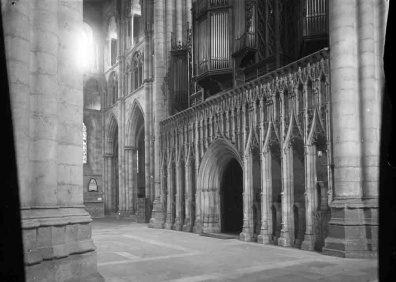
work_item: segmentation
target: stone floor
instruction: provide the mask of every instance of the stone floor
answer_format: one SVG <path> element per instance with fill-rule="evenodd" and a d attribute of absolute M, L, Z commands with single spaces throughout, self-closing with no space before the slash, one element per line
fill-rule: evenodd
<path fill-rule="evenodd" d="M 343 281 L 370 282 L 377 281 L 377 260 L 347 259 L 326 256 L 313 252 L 302 251 L 297 249 L 243 242 L 236 239 L 222 239 L 200 236 L 196 234 L 167 230 L 149 229 L 146 224 L 133 223 L 114 219 L 94 219 L 92 235 L 97 247 L 98 269 L 107 282 L 142 281 L 152 282 L 159 281 L 191 282 L 206 281 L 277 281 L 281 282 L 294 281 Z"/>

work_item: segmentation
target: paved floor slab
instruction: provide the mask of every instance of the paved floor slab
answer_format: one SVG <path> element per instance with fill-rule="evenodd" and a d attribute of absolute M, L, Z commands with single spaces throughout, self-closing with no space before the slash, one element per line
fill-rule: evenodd
<path fill-rule="evenodd" d="M 298 249 L 244 242 L 234 239 L 221 239 L 196 235 L 198 234 L 159 229 L 151 229 L 144 224 L 106 218 L 104 219 L 95 219 L 93 223 L 92 236 L 97 247 L 98 267 L 99 273 L 109 282 L 126 282 L 130 281 L 139 282 L 162 282 L 166 281 L 181 282 L 216 281 L 242 281 L 247 282 L 270 281 L 320 281 L 324 282 L 337 281 L 351 281 L 372 282 L 377 281 L 377 259 L 347 259 L 325 256 L 319 253 L 303 251 Z"/>

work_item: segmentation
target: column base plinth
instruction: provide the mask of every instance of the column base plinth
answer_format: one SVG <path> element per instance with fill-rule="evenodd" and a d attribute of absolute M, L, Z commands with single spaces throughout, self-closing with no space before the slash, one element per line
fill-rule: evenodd
<path fill-rule="evenodd" d="M 164 216 L 162 203 L 158 200 L 155 200 L 153 204 L 152 216 L 149 222 L 148 226 L 149 228 L 162 229 L 164 228 Z"/>
<path fill-rule="evenodd" d="M 304 236 L 304 240 L 301 245 L 301 249 L 303 250 L 310 251 L 314 251 L 314 244 L 315 246 L 314 236 L 311 234 L 305 234 Z"/>
<path fill-rule="evenodd" d="M 89 253 L 72 255 L 65 258 L 52 260 L 45 260 L 38 264 L 25 267 L 26 282 L 35 281 L 78 281 L 101 282 L 106 280 L 98 273 L 96 268 L 97 260 L 95 251 Z"/>
<path fill-rule="evenodd" d="M 175 223 L 173 227 L 173 230 L 178 231 L 182 231 L 182 226 L 180 222 L 176 223 Z"/>
<path fill-rule="evenodd" d="M 171 223 L 167 222 L 164 224 L 164 229 L 171 230 L 173 230 L 173 225 Z"/>
<path fill-rule="evenodd" d="M 257 236 L 257 242 L 261 244 L 270 244 L 271 242 L 271 238 L 269 238 L 273 236 L 271 235 L 265 234 L 261 234 Z"/>
<path fill-rule="evenodd" d="M 193 233 L 195 233 L 199 234 L 203 232 L 202 223 L 198 220 L 196 220 L 194 225 L 193 228 Z"/>
<path fill-rule="evenodd" d="M 250 242 L 254 241 L 253 240 L 252 236 L 251 235 L 248 231 L 244 231 L 240 233 L 239 237 L 241 241 Z"/>
<path fill-rule="evenodd" d="M 340 257 L 351 258 L 376 258 L 378 254 L 378 205 L 377 201 L 371 199 L 366 201 L 361 199 L 337 199 L 330 204 L 331 210 L 331 218 L 329 224 L 329 232 L 325 241 L 325 245 L 322 249 L 323 254 Z"/>
<path fill-rule="evenodd" d="M 278 245 L 281 246 L 285 247 L 289 247 L 291 246 L 291 242 L 290 238 L 289 233 L 288 231 L 281 231 L 281 235 L 278 239 Z"/>
<path fill-rule="evenodd" d="M 192 226 L 190 222 L 191 221 L 187 219 L 185 222 L 185 223 L 182 228 L 182 231 L 187 232 L 192 232 Z"/>
<path fill-rule="evenodd" d="M 83 207 L 36 207 L 32 208 L 21 210 L 21 217 L 26 277 L 26 281 L 104 281 L 103 277 L 97 272 L 97 258 L 94 244 L 91 237 L 92 229 L 91 224 L 92 220 Z"/>

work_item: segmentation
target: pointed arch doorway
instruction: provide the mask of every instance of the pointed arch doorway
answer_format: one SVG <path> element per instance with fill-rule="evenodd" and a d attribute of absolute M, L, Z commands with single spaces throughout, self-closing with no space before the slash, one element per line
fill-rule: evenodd
<path fill-rule="evenodd" d="M 118 135 L 118 125 L 117 121 L 114 116 L 111 116 L 108 125 L 106 141 L 105 145 L 104 166 L 104 183 L 105 187 L 104 191 L 105 205 L 105 211 L 106 215 L 113 215 L 118 214 L 120 206 L 119 175 L 119 165 L 118 152 L 119 148 L 118 143 L 119 140 Z"/>
<path fill-rule="evenodd" d="M 243 220 L 243 172 L 241 164 L 242 162 L 239 154 L 237 150 L 230 142 L 223 138 L 219 138 L 210 145 L 202 159 L 198 176 L 198 189 L 201 194 L 200 210 L 202 223 L 202 231 L 205 233 L 231 233 L 237 235 L 242 232 Z"/>
<path fill-rule="evenodd" d="M 224 233 L 238 234 L 242 232 L 243 220 L 243 174 L 242 169 L 240 165 L 236 159 L 232 159 L 226 166 L 221 183 L 220 190 L 220 198 L 221 220 L 221 232 Z"/>
<path fill-rule="evenodd" d="M 128 197 L 126 207 L 129 214 L 135 215 L 138 222 L 147 222 L 150 210 L 149 202 L 150 192 L 149 188 L 146 184 L 147 165 L 146 158 L 145 127 L 145 122 L 142 109 L 139 103 L 136 100 L 131 107 L 131 113 L 128 124 L 128 131 L 125 149 L 127 178 L 126 187 Z"/>

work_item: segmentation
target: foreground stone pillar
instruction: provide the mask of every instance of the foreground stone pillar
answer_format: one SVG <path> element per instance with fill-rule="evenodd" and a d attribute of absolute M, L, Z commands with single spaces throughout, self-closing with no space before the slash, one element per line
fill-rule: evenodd
<path fill-rule="evenodd" d="M 16 144 L 19 184 L 21 193 L 21 220 L 24 250 L 26 281 L 105 281 L 97 272 L 95 247 L 91 238 L 91 218 L 83 207 L 82 170 L 82 78 L 82 73 L 77 66 L 78 62 L 75 47 L 82 24 L 82 1 L 31 0 L 33 1 L 2 1 L 1 5 L 5 29 L 5 41 L 8 63 L 8 68 Z M 14 79 L 18 74 L 18 82 Z"/>
<path fill-rule="evenodd" d="M 384 42 L 384 35 L 389 2 L 384 0 L 354 0 L 348 1 L 334 0 L 329 2 L 329 13 L 331 85 L 331 96 L 333 137 L 334 177 L 334 201 L 330 204 L 331 212 L 331 219 L 329 223 L 329 235 L 325 241 L 324 254 L 346 257 L 368 257 L 377 256 L 379 153 L 379 138 L 381 115 L 381 106 L 383 91 L 383 67 L 382 58 Z"/>
<path fill-rule="evenodd" d="M 29 207 L 31 198 L 30 183 L 30 167 L 29 156 L 30 144 L 29 139 L 30 101 L 29 97 L 30 91 L 30 34 L 29 23 L 31 10 L 30 9 L 30 1 L 26 0 L 22 0 L 16 5 L 11 5 L 9 1 L 1 1 L 1 4 L 5 44 L 5 47 L 11 104 L 12 110 L 12 119 L 14 130 L 15 147 L 18 172 L 18 178 L 20 202 L 21 207 Z"/>

